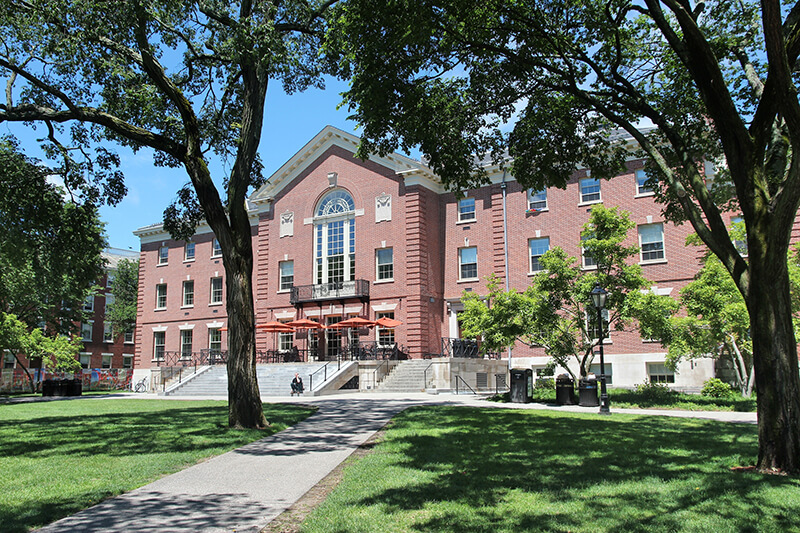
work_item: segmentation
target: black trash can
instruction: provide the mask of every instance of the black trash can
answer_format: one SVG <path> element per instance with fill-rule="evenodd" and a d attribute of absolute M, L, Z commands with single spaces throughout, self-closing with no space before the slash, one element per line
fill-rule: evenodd
<path fill-rule="evenodd" d="M 574 382 L 568 374 L 561 374 L 556 379 L 556 401 L 558 405 L 573 405 L 576 403 L 575 399 Z"/>
<path fill-rule="evenodd" d="M 43 397 L 50 397 L 55 396 L 56 384 L 54 380 L 50 379 L 46 379 L 42 381 L 42 385 L 41 392 Z"/>
<path fill-rule="evenodd" d="M 510 398 L 512 403 L 527 403 L 531 401 L 532 397 L 532 369 L 512 369 L 511 372 Z"/>
<path fill-rule="evenodd" d="M 64 380 L 65 385 L 66 387 L 65 396 L 82 396 L 82 383 L 81 379 L 78 378 L 70 380 Z"/>
<path fill-rule="evenodd" d="M 581 379 L 579 385 L 579 405 L 592 407 L 600 405 L 598 393 L 598 382 L 595 376 L 590 376 L 587 378 Z"/>

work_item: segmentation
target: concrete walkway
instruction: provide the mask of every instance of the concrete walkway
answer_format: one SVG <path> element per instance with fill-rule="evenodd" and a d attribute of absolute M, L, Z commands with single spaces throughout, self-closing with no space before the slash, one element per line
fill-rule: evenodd
<path fill-rule="evenodd" d="M 58 521 L 38 530 L 43 533 L 69 532 L 206 532 L 258 532 L 319 482 L 399 412 L 411 406 L 424 404 L 467 405 L 496 408 L 545 409 L 580 412 L 597 412 L 597 408 L 570 406 L 557 407 L 538 404 L 496 404 L 475 396 L 453 395 L 353 393 L 328 397 L 290 398 L 263 398 L 268 402 L 294 402 L 318 405 L 319 411 L 302 422 L 284 431 L 201 463 Z M 618 410 L 625 413 L 703 418 L 733 422 L 756 423 L 755 413 Z"/>

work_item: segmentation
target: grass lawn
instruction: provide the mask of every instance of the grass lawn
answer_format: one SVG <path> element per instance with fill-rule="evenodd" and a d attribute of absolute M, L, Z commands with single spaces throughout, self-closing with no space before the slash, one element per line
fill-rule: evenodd
<path fill-rule="evenodd" d="M 183 401 L 85 398 L 73 400 L 0 405 L 0 532 L 26 532 L 31 527 L 41 526 L 90 506 L 106 498 L 123 493 L 167 474 L 178 471 L 205 458 L 222 453 L 277 432 L 309 416 L 315 409 L 296 405 L 264 404 L 265 414 L 273 426 L 267 431 L 227 429 L 227 401 Z"/>
<path fill-rule="evenodd" d="M 372 453 L 349 464 L 342 481 L 321 506 L 305 520 L 302 532 L 520 532 L 525 531 L 586 532 L 686 532 L 800 531 L 800 479 L 731 471 L 732 467 L 754 464 L 757 452 L 757 427 L 749 425 L 614 413 L 611 417 L 553 412 L 455 407 L 422 407 L 409 410 L 396 417 Z"/>

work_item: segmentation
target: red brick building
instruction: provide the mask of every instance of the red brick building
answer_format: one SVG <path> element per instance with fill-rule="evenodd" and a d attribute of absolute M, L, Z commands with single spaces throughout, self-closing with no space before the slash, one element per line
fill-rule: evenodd
<path fill-rule="evenodd" d="M 698 250 L 684 245 L 690 226 L 665 223 L 651 192 L 643 188 L 642 160 L 630 160 L 626 172 L 609 181 L 594 180 L 584 169 L 576 172 L 565 190 L 526 191 L 504 171 L 490 167 L 491 184 L 471 191 L 458 201 L 424 163 L 396 154 L 361 161 L 354 157 L 359 138 L 328 126 L 282 166 L 249 200 L 255 258 L 254 281 L 257 324 L 306 318 L 329 324 L 357 315 L 372 320 L 388 316 L 404 323 L 394 329 L 360 330 L 360 343 L 384 346 L 397 344 L 411 359 L 448 354 L 460 338 L 457 316 L 463 291 L 486 292 L 486 276 L 493 273 L 511 288 L 525 289 L 538 268 L 537 258 L 546 250 L 560 245 L 568 254 L 581 258 L 580 232 L 592 205 L 600 202 L 629 211 L 638 228 L 628 238 L 641 246 L 640 263 L 655 292 L 675 295 L 699 270 Z M 173 241 L 159 223 L 136 231 L 142 241 L 135 365 L 137 372 L 146 372 L 170 354 L 213 353 L 227 347 L 223 262 L 210 228 L 201 226 L 191 242 Z M 714 373 L 711 360 L 687 362 L 674 375 L 663 367 L 665 351 L 659 344 L 639 338 L 638 333 L 611 331 L 606 357 L 614 385 L 629 386 L 649 378 L 668 381 L 685 388 L 695 388 Z M 332 329 L 321 333 L 276 334 L 257 330 L 258 350 L 307 348 L 320 359 L 341 357 L 343 332 Z M 542 368 L 548 359 L 538 350 L 518 345 L 512 352 L 512 367 Z"/>
<path fill-rule="evenodd" d="M 133 368 L 134 356 L 134 331 L 127 332 L 121 335 L 115 336 L 112 332 L 111 324 L 105 320 L 105 306 L 113 300 L 111 289 L 113 284 L 118 263 L 123 259 L 132 260 L 138 260 L 139 252 L 114 248 L 108 248 L 101 253 L 106 263 L 104 274 L 98 282 L 99 287 L 96 293 L 88 298 L 84 304 L 84 310 L 92 315 L 92 319 L 81 323 L 81 335 L 85 344 L 79 356 L 81 364 L 84 369 L 106 369 Z"/>

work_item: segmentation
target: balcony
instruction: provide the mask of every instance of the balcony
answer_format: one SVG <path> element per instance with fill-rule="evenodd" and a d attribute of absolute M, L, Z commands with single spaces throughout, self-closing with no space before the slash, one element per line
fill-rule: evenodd
<path fill-rule="evenodd" d="M 296 286 L 291 289 L 290 302 L 293 305 L 304 303 L 325 301 L 330 300 L 340 300 L 357 298 L 363 301 L 369 301 L 369 280 L 355 280 L 353 281 L 348 281 L 328 283 L 312 285 Z"/>

